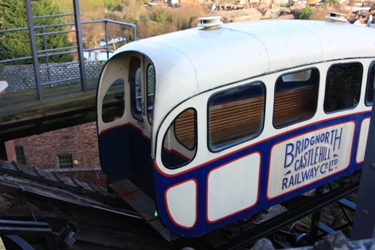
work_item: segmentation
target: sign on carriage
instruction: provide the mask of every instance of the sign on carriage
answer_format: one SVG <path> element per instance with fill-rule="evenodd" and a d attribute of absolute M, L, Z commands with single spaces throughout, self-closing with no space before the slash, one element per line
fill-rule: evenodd
<path fill-rule="evenodd" d="M 301 135 L 274 145 L 271 151 L 271 155 L 267 193 L 268 198 L 272 199 L 328 177 L 344 170 L 349 166 L 354 129 L 354 122 L 348 122 L 341 124 L 325 128 Z"/>

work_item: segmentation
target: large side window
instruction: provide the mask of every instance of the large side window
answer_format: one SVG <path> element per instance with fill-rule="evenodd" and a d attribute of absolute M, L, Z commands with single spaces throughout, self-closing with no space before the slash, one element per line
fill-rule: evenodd
<path fill-rule="evenodd" d="M 141 114 L 142 110 L 141 103 L 142 100 L 141 95 L 141 76 L 140 59 L 136 57 L 132 57 L 130 61 L 129 76 L 129 82 L 131 86 L 131 98 L 132 108 L 131 108 L 133 116 L 138 119 L 141 119 Z"/>
<path fill-rule="evenodd" d="M 326 86 L 324 104 L 324 111 L 327 113 L 343 110 L 355 108 L 359 102 L 360 96 L 361 85 L 363 72 L 363 67 L 361 63 L 342 63 L 338 64 L 335 64 L 331 66 L 327 73 Z"/>
<path fill-rule="evenodd" d="M 117 118 L 123 116 L 125 110 L 124 95 L 124 80 L 121 78 L 117 78 L 111 85 L 107 91 L 104 97 L 102 104 L 102 118 L 103 122 L 108 123 L 113 121 Z"/>
<path fill-rule="evenodd" d="M 276 82 L 275 89 L 273 121 L 274 127 L 280 128 L 306 120 L 312 118 L 316 112 L 318 100 L 319 80 L 319 70 L 315 69 L 310 69 L 286 74 L 279 77 Z"/>
<path fill-rule="evenodd" d="M 169 168 L 174 169 L 185 165 L 191 161 L 194 157 L 196 153 L 197 149 L 197 130 L 196 111 L 195 109 L 189 108 L 179 114 L 176 118 L 171 124 L 164 137 L 164 141 L 162 153 L 162 160 L 165 166 Z"/>
<path fill-rule="evenodd" d="M 374 96 L 375 80 L 375 62 L 372 62 L 370 66 L 368 75 L 367 84 L 366 97 L 365 102 L 367 106 L 372 106 Z"/>
<path fill-rule="evenodd" d="M 265 94 L 266 96 L 265 86 L 261 83 L 253 83 L 223 91 L 216 93 L 209 99 L 208 106 L 208 146 L 211 151 L 216 152 L 229 147 L 254 138 L 260 134 L 263 129 L 265 104 Z"/>
<path fill-rule="evenodd" d="M 149 122 L 152 123 L 153 115 L 154 100 L 155 92 L 155 72 L 154 67 L 151 63 L 147 68 L 147 97 L 148 113 L 147 111 Z"/>

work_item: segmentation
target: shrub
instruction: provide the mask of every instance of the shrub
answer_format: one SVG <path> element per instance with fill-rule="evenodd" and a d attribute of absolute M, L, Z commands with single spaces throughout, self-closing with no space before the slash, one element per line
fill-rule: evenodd
<path fill-rule="evenodd" d="M 308 7 L 306 7 L 302 9 L 301 10 L 299 14 L 299 19 L 308 20 L 312 12 L 311 8 L 307 6 Z"/>

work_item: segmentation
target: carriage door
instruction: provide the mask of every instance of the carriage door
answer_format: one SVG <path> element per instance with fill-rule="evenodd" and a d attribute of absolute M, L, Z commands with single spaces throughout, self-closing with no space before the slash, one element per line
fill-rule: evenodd
<path fill-rule="evenodd" d="M 146 57 L 139 55 L 130 57 L 129 79 L 130 89 L 130 99 L 131 113 L 134 123 L 132 124 L 139 131 L 129 135 L 132 137 L 132 143 L 130 151 L 132 162 L 130 172 L 130 178 L 133 182 L 150 196 L 154 194 L 152 186 L 153 180 L 151 154 L 151 129 L 153 117 L 153 113 L 155 85 L 155 78 L 154 67 Z"/>

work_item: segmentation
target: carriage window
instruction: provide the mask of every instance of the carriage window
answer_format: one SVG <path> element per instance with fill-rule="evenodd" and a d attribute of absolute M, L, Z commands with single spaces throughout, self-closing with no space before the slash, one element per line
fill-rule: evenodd
<path fill-rule="evenodd" d="M 197 134 L 196 111 L 190 108 L 180 113 L 170 126 L 166 133 L 164 137 L 164 141 L 162 153 L 162 158 L 164 165 L 169 168 L 174 169 L 185 165 L 191 161 L 194 157 L 197 150 Z"/>
<path fill-rule="evenodd" d="M 141 110 L 142 112 L 141 105 L 141 76 L 140 59 L 135 57 L 132 57 L 130 61 L 129 78 L 129 82 L 131 86 L 131 94 L 132 112 L 133 116 L 138 119 L 141 119 Z"/>
<path fill-rule="evenodd" d="M 113 121 L 118 118 L 123 116 L 125 107 L 124 98 L 124 83 L 123 79 L 119 78 L 113 82 L 107 91 L 103 99 L 102 106 L 102 118 L 103 122 L 108 123 Z"/>
<path fill-rule="evenodd" d="M 325 96 L 324 105 L 324 111 L 327 113 L 342 110 L 348 109 L 356 107 L 359 101 L 363 70 L 362 64 L 358 63 L 346 63 L 344 64 L 338 64 L 332 65 L 327 73 Z"/>
<path fill-rule="evenodd" d="M 371 63 L 368 76 L 367 83 L 366 99 L 365 101 L 367 106 L 372 106 L 374 96 L 375 80 L 375 62 L 374 62 L 372 63 Z"/>
<path fill-rule="evenodd" d="M 315 68 L 291 73 L 283 75 L 277 79 L 275 87 L 275 92 L 273 120 L 274 127 L 281 128 L 290 125 L 312 118 L 315 113 L 317 108 L 319 81 L 319 71 Z"/>
<path fill-rule="evenodd" d="M 266 92 L 263 83 L 253 83 L 220 92 L 214 95 L 209 99 L 208 106 L 208 145 L 210 150 L 216 152 L 251 139 L 254 138 L 260 134 L 263 128 L 264 120 L 265 96 Z"/>
<path fill-rule="evenodd" d="M 147 68 L 147 95 L 148 113 L 147 111 L 149 122 L 152 123 L 153 115 L 154 98 L 155 92 L 155 75 L 154 66 L 150 64 Z"/>

